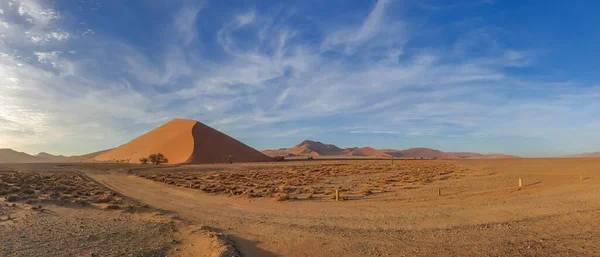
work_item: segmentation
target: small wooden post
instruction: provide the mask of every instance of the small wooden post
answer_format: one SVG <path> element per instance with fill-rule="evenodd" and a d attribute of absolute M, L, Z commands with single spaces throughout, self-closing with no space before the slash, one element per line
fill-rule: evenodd
<path fill-rule="evenodd" d="M 441 196 L 441 188 L 438 188 L 438 196 Z"/>
<path fill-rule="evenodd" d="M 192 182 L 189 183 L 189 188 L 192 189 Z"/>
<path fill-rule="evenodd" d="M 392 155 L 391 160 L 391 164 L 393 167 L 394 158 Z"/>
<path fill-rule="evenodd" d="M 337 188 L 335 191 L 335 197 L 336 201 L 339 201 L 339 191 Z"/>
<path fill-rule="evenodd" d="M 580 175 L 580 180 L 583 180 L 582 175 Z"/>
<path fill-rule="evenodd" d="M 519 189 L 523 188 L 522 187 L 522 180 L 523 179 L 519 178 Z"/>

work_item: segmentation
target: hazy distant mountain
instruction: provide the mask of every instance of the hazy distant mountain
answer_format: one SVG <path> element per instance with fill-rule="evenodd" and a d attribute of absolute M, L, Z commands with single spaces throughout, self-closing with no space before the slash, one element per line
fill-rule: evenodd
<path fill-rule="evenodd" d="M 439 150 L 428 148 L 412 148 L 404 150 L 386 149 L 376 149 L 369 147 L 364 147 L 360 148 L 356 147 L 343 149 L 331 144 L 326 144 L 316 141 L 306 140 L 291 148 L 283 148 L 275 150 L 264 150 L 263 153 L 270 156 L 311 156 L 315 157 L 320 156 L 355 156 L 389 158 L 393 157 L 398 158 L 413 158 L 436 159 L 449 159 L 494 158 L 520 158 L 516 156 L 500 154 L 492 154 L 484 155 L 479 153 L 467 152 L 444 152 Z"/>
<path fill-rule="evenodd" d="M 66 156 L 60 155 L 53 155 L 45 152 L 41 152 L 34 156 L 47 160 L 58 160 L 66 158 Z"/>
<path fill-rule="evenodd" d="M 580 154 L 569 156 L 566 157 L 586 158 L 600 157 L 600 152 L 595 152 L 591 153 L 586 153 Z"/>
<path fill-rule="evenodd" d="M 299 156 L 297 155 L 306 156 L 339 156 L 344 155 L 344 150 L 334 145 L 328 144 L 324 144 L 317 141 L 306 140 L 291 148 L 286 149 L 270 150 L 261 151 L 265 154 L 271 156 Z"/>
<path fill-rule="evenodd" d="M 52 162 L 91 162 L 94 157 L 112 149 L 105 150 L 83 155 L 76 156 L 72 156 L 54 155 L 48 153 L 42 152 L 35 155 L 30 155 L 26 153 L 22 152 L 18 152 L 14 150 L 10 149 L 0 149 L 0 163 L 29 163 Z"/>
<path fill-rule="evenodd" d="M 43 159 L 39 157 L 30 155 L 26 153 L 22 152 L 18 152 L 14 150 L 5 148 L 6 149 L 0 149 L 0 163 L 17 163 L 38 162 L 43 161 Z"/>

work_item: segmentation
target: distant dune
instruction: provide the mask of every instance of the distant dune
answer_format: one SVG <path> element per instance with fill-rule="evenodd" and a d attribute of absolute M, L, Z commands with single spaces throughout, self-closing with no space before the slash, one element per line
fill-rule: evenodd
<path fill-rule="evenodd" d="M 595 152 L 591 153 L 586 153 L 580 154 L 569 156 L 566 157 L 583 158 L 591 158 L 600 157 L 600 152 Z"/>
<path fill-rule="evenodd" d="M 225 162 L 228 155 L 233 156 L 235 162 L 244 162 L 267 161 L 271 159 L 262 153 L 222 133 L 194 120 L 174 119 L 143 135 L 127 143 L 97 156 L 93 160 L 104 162 L 116 162 L 139 163 L 139 159 L 155 153 L 162 153 L 169 159 L 169 163 L 175 164 L 182 163 L 214 163 Z"/>
<path fill-rule="evenodd" d="M 33 156 L 23 152 L 18 152 L 14 150 L 4 148 L 6 149 L 0 149 L 0 163 L 23 163 L 40 162 L 45 160 L 41 158 L 36 156 Z"/>
<path fill-rule="evenodd" d="M 0 149 L 0 163 L 38 163 L 43 162 L 50 163 L 54 162 L 58 163 L 69 162 L 91 162 L 94 157 L 99 154 L 106 152 L 107 150 L 92 153 L 84 155 L 77 156 L 73 156 L 53 155 L 48 153 L 42 152 L 35 155 L 30 155 L 26 153 L 20 152 L 15 151 L 11 149 Z"/>
<path fill-rule="evenodd" d="M 473 158 L 483 156 L 483 155 L 479 153 L 469 152 L 449 152 L 447 153 L 455 156 L 459 158 Z"/>
<path fill-rule="evenodd" d="M 42 152 L 41 152 L 36 155 L 35 156 L 45 160 L 52 161 L 61 160 L 67 158 L 66 156 L 60 155 L 53 155 L 48 153 Z"/>
<path fill-rule="evenodd" d="M 504 159 L 517 158 L 521 158 L 518 156 L 502 154 L 485 154 L 487 155 L 483 155 L 471 157 L 467 158 L 470 159 Z"/>
<path fill-rule="evenodd" d="M 58 162 L 93 162 L 95 157 L 108 151 L 112 150 L 114 149 L 106 149 L 108 150 L 104 150 L 87 154 L 83 155 L 76 156 L 72 156 L 66 157 L 62 159 L 59 159 Z"/>
<path fill-rule="evenodd" d="M 444 152 L 439 150 L 428 148 L 412 148 L 404 150 L 386 149 L 375 149 L 371 147 L 364 147 L 360 148 L 356 147 L 343 149 L 331 144 L 326 144 L 316 141 L 306 140 L 291 148 L 285 149 L 285 148 L 274 150 L 264 150 L 263 153 L 270 156 L 285 156 L 292 157 L 296 156 L 331 157 L 359 157 L 396 158 L 450 159 L 465 159 L 478 158 L 482 159 L 489 158 L 521 158 L 517 156 L 500 154 L 483 154 L 471 152 Z"/>

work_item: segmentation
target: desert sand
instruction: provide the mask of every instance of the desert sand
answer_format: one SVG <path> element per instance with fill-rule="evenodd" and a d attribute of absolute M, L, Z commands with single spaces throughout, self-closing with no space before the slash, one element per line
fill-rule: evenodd
<path fill-rule="evenodd" d="M 61 252 L 79 256 L 94 253 L 104 255 L 187 256 L 516 256 L 596 256 L 600 254 L 600 224 L 596 223 L 600 216 L 600 159 L 560 159 L 411 160 L 328 160 L 162 166 L 100 163 L 64 164 L 5 164 L 0 167 L 4 199 L 0 200 L 0 256 L 42 255 L 59 257 Z M 339 192 L 339 201 L 335 200 L 335 189 Z M 519 189 L 518 179 L 523 182 Z"/>
<path fill-rule="evenodd" d="M 143 135 L 133 140 L 114 149 L 101 154 L 93 158 L 95 161 L 106 162 L 112 162 L 139 163 L 140 158 L 148 157 L 150 154 L 161 153 L 166 156 L 171 164 L 190 163 L 213 163 L 226 162 L 226 157 L 229 155 L 233 156 L 234 160 L 243 162 L 264 161 L 270 160 L 269 157 L 238 141 L 222 133 L 196 121 L 183 119 L 174 119 Z"/>
<path fill-rule="evenodd" d="M 202 165 L 144 170 L 127 172 L 119 171 L 90 172 L 90 176 L 111 189 L 158 208 L 175 212 L 190 221 L 221 229 L 246 256 L 521 256 L 597 256 L 600 252 L 600 225 L 596 222 L 600 215 L 600 159 L 501 159 L 503 160 L 409 161 L 398 161 L 393 165 L 388 161 L 328 161 L 219 165 Z M 219 186 L 264 192 L 258 189 L 270 189 L 272 196 L 237 193 L 233 190 L 213 190 Z M 339 188 L 346 196 L 345 201 L 335 201 L 328 192 L 329 187 Z M 524 181 L 522 189 L 517 186 L 519 177 Z M 288 194 L 289 198 L 281 200 L 278 194 Z M 311 177 L 303 178 L 308 174 L 316 174 Z"/>

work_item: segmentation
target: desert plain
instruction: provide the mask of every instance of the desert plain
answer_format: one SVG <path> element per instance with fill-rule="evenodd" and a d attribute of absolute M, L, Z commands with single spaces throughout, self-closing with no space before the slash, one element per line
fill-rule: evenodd
<path fill-rule="evenodd" d="M 124 163 L 56 163 L 0 164 L 0 256 L 599 256 L 600 249 L 600 158 L 548 158 L 538 159 L 514 158 L 504 159 L 417 160 L 299 160 L 276 162 L 201 164 L 147 165 Z"/>

